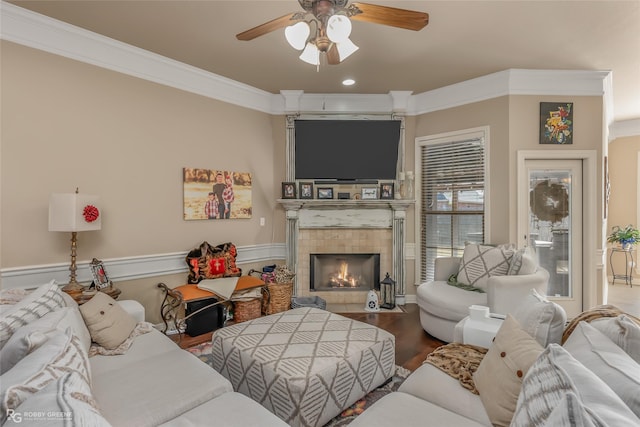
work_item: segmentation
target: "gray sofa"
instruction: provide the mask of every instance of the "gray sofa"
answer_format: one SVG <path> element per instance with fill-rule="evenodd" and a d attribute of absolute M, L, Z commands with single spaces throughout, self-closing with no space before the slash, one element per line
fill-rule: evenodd
<path fill-rule="evenodd" d="M 533 288 L 542 294 L 546 294 L 549 275 L 545 269 L 538 267 L 534 274 L 514 275 L 503 275 L 490 277 L 487 281 L 485 293 L 469 291 L 447 284 L 448 277 L 459 272 L 461 257 L 441 257 L 435 259 L 434 272 L 434 280 L 418 286 L 416 293 L 421 325 L 425 331 L 434 337 L 445 342 L 453 342 L 455 326 L 470 313 L 468 308 L 472 305 L 489 306 L 491 313 L 505 314 L 520 303 Z"/>
<path fill-rule="evenodd" d="M 73 425 L 112 426 L 186 426 L 209 425 L 214 419 L 217 426 L 264 426 L 285 427 L 285 423 L 260 405 L 242 394 L 234 392 L 231 383 L 216 371 L 186 351 L 181 349 L 165 335 L 146 324 L 149 332 L 136 336 L 124 354 L 88 356 L 87 350 L 91 337 L 76 304 L 52 282 L 40 287 L 17 304 L 2 307 L 0 314 L 2 329 L 0 356 L 3 360 L 2 385 L 2 425 L 25 424 L 25 415 L 42 413 L 52 425 L 66 425 L 70 419 Z M 137 321 L 144 321 L 144 308 L 136 301 L 122 301 L 117 304 Z M 25 389 L 24 384 L 46 371 L 52 374 L 34 388 Z M 54 345 L 54 341 L 69 344 L 65 351 Z M 32 344 L 24 345 L 40 338 L 38 346 Z M 56 414 L 53 420 L 45 413 Z M 57 351 L 59 356 L 51 357 Z"/>

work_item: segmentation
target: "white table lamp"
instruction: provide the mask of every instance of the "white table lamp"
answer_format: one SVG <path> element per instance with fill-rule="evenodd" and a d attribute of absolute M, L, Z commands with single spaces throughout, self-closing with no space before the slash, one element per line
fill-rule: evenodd
<path fill-rule="evenodd" d="M 72 232 L 71 245 L 71 253 L 70 278 L 69 282 L 62 290 L 71 294 L 82 292 L 84 288 L 76 281 L 76 270 L 77 232 L 84 231 L 93 231 L 101 229 L 101 213 L 99 205 L 99 196 L 79 194 L 77 188 L 75 193 L 57 193 L 51 194 L 49 204 L 49 231 Z"/>

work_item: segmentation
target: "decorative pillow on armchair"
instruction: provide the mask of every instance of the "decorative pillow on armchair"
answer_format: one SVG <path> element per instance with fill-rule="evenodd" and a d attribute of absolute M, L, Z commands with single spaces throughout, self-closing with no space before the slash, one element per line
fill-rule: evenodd
<path fill-rule="evenodd" d="M 504 245 L 494 246 L 474 244 L 468 244 L 465 247 L 457 278 L 457 282 L 485 289 L 489 277 L 503 275 L 507 274 L 514 251 L 513 245 Z"/>
<path fill-rule="evenodd" d="M 528 246 L 515 252 L 512 258 L 507 274 L 510 275 L 525 275 L 534 274 L 539 266 L 536 258 L 536 254 L 533 248 Z"/>

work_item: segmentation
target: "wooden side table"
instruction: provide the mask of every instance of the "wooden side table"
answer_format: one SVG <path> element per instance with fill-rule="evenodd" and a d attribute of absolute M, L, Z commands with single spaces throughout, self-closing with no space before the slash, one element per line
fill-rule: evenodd
<path fill-rule="evenodd" d="M 108 295 L 114 299 L 118 299 L 122 291 L 114 286 L 113 285 L 99 291 L 88 292 L 90 291 L 85 291 L 81 293 L 71 294 L 70 292 L 69 295 L 80 305 L 85 303 L 95 296 L 98 292 L 102 292 Z"/>
<path fill-rule="evenodd" d="M 158 288 L 162 289 L 164 295 L 161 307 L 161 315 L 165 327 L 163 331 L 166 335 L 171 324 L 181 336 L 186 326 L 186 321 L 205 311 L 223 304 L 227 308 L 231 304 L 231 300 L 220 296 L 212 292 L 198 288 L 197 284 L 190 284 L 182 285 L 172 289 L 163 283 L 158 283 Z M 237 292 L 252 288 L 261 287 L 265 285 L 264 281 L 255 277 L 246 275 L 239 278 L 234 291 Z M 182 308 L 186 308 L 186 304 L 205 300 L 214 298 L 217 300 L 186 315 L 182 315 Z"/>

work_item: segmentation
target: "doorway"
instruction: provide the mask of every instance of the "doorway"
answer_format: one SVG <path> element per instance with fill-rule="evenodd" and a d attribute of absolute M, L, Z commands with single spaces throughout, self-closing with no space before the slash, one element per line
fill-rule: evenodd
<path fill-rule="evenodd" d="M 586 252 L 596 240 L 586 232 L 593 221 L 590 205 L 595 197 L 587 184 L 592 178 L 594 171 L 591 152 L 586 155 L 575 152 L 518 152 L 518 202 L 517 214 L 518 242 L 519 246 L 530 246 L 535 249 L 539 264 L 549 272 L 550 277 L 547 292 L 548 298 L 561 305 L 566 311 L 569 319 L 578 314 L 596 298 L 594 276 L 584 262 Z"/>

